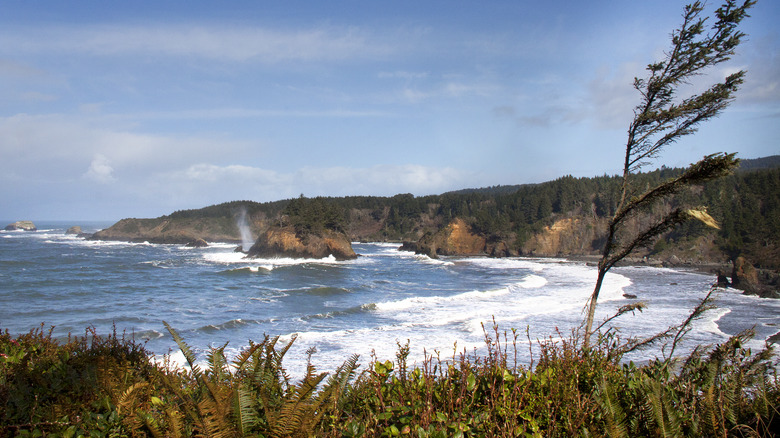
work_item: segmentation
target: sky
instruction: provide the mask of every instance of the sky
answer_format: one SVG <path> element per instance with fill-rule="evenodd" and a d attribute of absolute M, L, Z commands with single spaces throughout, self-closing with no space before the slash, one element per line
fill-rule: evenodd
<path fill-rule="evenodd" d="M 134 1 L 130 2 L 5 0 L 0 3 L 0 218 L 7 220 L 118 220 L 125 217 L 153 217 L 234 200 L 272 201 L 294 197 L 413 194 L 419 196 L 466 188 L 544 182 L 563 176 L 585 177 L 621 173 L 626 133 L 640 96 L 632 87 L 634 77 L 644 77 L 646 64 L 662 59 L 671 31 L 679 26 L 685 2 L 675 1 L 423 1 Z M 697 133 L 672 145 L 648 168 L 685 166 L 715 152 L 737 152 L 742 159 L 780 154 L 780 30 L 780 1 L 760 0 L 741 27 L 748 35 L 733 59 L 708 71 L 689 86 L 694 92 L 742 68 L 749 72 L 735 102 L 719 117 L 704 124 Z"/>

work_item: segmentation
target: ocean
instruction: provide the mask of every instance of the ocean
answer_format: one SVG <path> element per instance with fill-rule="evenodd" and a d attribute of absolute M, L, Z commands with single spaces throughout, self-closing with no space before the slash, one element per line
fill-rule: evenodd
<path fill-rule="evenodd" d="M 582 262 L 545 258 L 450 257 L 434 259 L 399 250 L 399 243 L 352 243 L 360 257 L 353 261 L 276 259 L 247 259 L 230 244 L 214 244 L 205 248 L 189 248 L 179 245 L 90 241 L 64 233 L 70 225 L 81 225 L 85 232 L 94 232 L 110 223 L 37 223 L 37 232 L 0 231 L 0 328 L 20 334 L 38 327 L 53 328 L 54 336 L 83 335 L 90 326 L 103 335 L 115 330 L 144 343 L 149 351 L 177 362 L 184 360 L 162 322 L 172 325 L 201 358 L 210 347 L 226 345 L 228 356 L 267 335 L 296 340 L 284 361 L 291 374 L 301 373 L 311 352 L 311 362 L 321 370 L 332 370 L 353 354 L 360 354 L 360 363 L 394 358 L 399 345 L 410 344 L 410 360 L 419 364 L 427 353 L 451 358 L 454 352 L 485 352 L 485 332 L 518 333 L 518 363 L 530 365 L 538 340 L 566 337 L 583 321 L 583 309 L 596 277 L 595 268 Z M 611 325 L 624 336 L 648 336 L 684 320 L 716 278 L 691 271 L 648 267 L 622 267 L 611 270 L 602 289 L 596 322 L 613 314 L 620 306 L 633 302 L 623 294 L 635 295 L 648 306 L 644 311 L 622 316 Z M 762 348 L 765 339 L 780 330 L 780 300 L 756 298 L 728 288 L 717 291 L 716 306 L 696 322 L 679 351 L 683 353 L 699 345 L 718 343 L 740 331 L 754 326 L 757 334 L 749 347 Z M 661 354 L 660 347 L 633 353 L 628 359 L 641 361 Z"/>

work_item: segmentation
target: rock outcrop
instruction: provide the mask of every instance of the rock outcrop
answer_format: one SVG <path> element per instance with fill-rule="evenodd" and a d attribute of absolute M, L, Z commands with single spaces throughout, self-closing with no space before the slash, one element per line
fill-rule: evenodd
<path fill-rule="evenodd" d="M 8 231 L 20 230 L 29 231 L 37 231 L 37 228 L 33 222 L 28 220 L 24 220 L 20 221 L 17 221 L 11 224 L 7 225 L 4 229 Z"/>
<path fill-rule="evenodd" d="M 78 235 L 83 234 L 82 230 L 80 226 L 73 226 L 69 228 L 68 228 L 65 234 L 68 235 Z"/>
<path fill-rule="evenodd" d="M 413 250 L 418 253 L 427 255 L 434 258 L 440 255 L 447 256 L 463 256 L 484 255 L 499 256 L 518 255 L 509 250 L 509 245 L 503 240 L 489 241 L 484 237 L 472 232 L 469 225 L 462 218 L 456 218 L 449 225 L 435 233 L 426 234 L 417 243 L 405 242 L 401 249 L 406 250 Z"/>
<path fill-rule="evenodd" d="M 186 243 L 185 247 L 186 246 L 195 248 L 208 247 L 208 242 L 203 239 L 199 238 L 198 238 Z"/>
<path fill-rule="evenodd" d="M 596 253 L 594 243 L 602 237 L 598 232 L 605 229 L 592 218 L 586 217 L 575 218 L 569 217 L 556 220 L 552 225 L 546 226 L 536 233 L 532 234 L 528 240 L 523 244 L 522 250 L 524 254 L 539 256 L 556 256 L 589 255 Z"/>
<path fill-rule="evenodd" d="M 326 230 L 317 235 L 312 233 L 299 235 L 291 225 L 284 227 L 272 227 L 260 236 L 247 253 L 247 257 L 256 258 L 288 257 L 295 258 L 312 258 L 316 259 L 323 258 L 333 255 L 337 260 L 347 260 L 358 258 L 346 234 L 330 230 Z"/>
<path fill-rule="evenodd" d="M 745 257 L 739 256 L 733 262 L 733 266 L 730 286 L 743 291 L 744 294 L 753 295 L 757 295 L 766 298 L 780 298 L 780 275 L 777 271 L 762 269 L 756 269 Z"/>
<path fill-rule="evenodd" d="M 748 262 L 744 257 L 737 257 L 734 261 L 732 275 L 732 282 L 731 280 L 732 287 L 742 290 L 748 293 L 757 293 L 758 283 L 759 285 L 757 272 L 753 265 Z"/>

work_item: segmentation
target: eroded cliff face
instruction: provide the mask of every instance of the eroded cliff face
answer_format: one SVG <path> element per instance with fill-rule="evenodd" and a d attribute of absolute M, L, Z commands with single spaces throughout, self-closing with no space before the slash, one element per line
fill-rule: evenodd
<path fill-rule="evenodd" d="M 313 234 L 297 235 L 294 228 L 289 227 L 272 227 L 262 234 L 248 252 L 247 256 L 253 258 L 283 257 L 302 258 L 312 258 L 316 259 L 323 258 L 333 255 L 337 260 L 349 260 L 357 257 L 346 234 L 327 230 L 320 235 Z"/>
<path fill-rule="evenodd" d="M 502 241 L 496 241 L 490 242 L 484 237 L 471 232 L 469 225 L 461 218 L 456 218 L 451 223 L 441 230 L 432 234 L 426 234 L 416 243 L 407 243 L 404 249 L 412 249 L 421 254 L 425 254 L 431 257 L 435 257 L 439 255 L 448 256 L 462 256 L 485 255 L 498 256 L 517 255 L 517 253 L 510 250 L 512 242 Z"/>
<path fill-rule="evenodd" d="M 606 225 L 596 219 L 587 217 L 571 217 L 557 220 L 552 225 L 544 227 L 540 232 L 533 235 L 522 245 L 522 254 L 541 256 L 562 256 L 595 254 L 598 250 L 597 243 L 603 236 Z"/>
<path fill-rule="evenodd" d="M 452 254 L 463 255 L 479 254 L 484 253 L 486 244 L 485 238 L 471 233 L 467 224 L 461 219 L 455 219 L 446 229 L 444 235 L 444 240 L 438 249 L 440 254 L 448 255 Z"/>
<path fill-rule="evenodd" d="M 527 255 L 540 256 L 557 256 L 588 255 L 597 253 L 600 235 L 598 231 L 605 227 L 592 218 L 577 217 L 560 219 L 531 236 L 518 251 L 513 236 L 503 239 L 488 241 L 485 237 L 472 233 L 468 224 L 461 218 L 453 220 L 448 226 L 436 233 L 423 236 L 418 242 L 405 244 L 405 249 L 412 249 L 419 253 L 434 257 L 438 255 L 453 256 L 487 255 L 500 257 L 505 256 Z"/>

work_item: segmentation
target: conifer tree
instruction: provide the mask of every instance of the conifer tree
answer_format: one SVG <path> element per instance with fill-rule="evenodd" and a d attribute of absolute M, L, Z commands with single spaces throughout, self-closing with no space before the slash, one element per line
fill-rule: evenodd
<path fill-rule="evenodd" d="M 660 234 L 689 219 L 696 218 L 712 226 L 717 226 L 703 207 L 692 209 L 677 208 L 651 225 L 636 232 L 625 228 L 627 220 L 648 210 L 659 201 L 677 193 L 688 186 L 723 176 L 731 172 L 738 162 L 733 154 L 721 153 L 710 155 L 686 169 L 683 174 L 640 193 L 632 187 L 632 176 L 661 153 L 664 148 L 695 132 L 700 124 L 716 116 L 733 101 L 735 93 L 744 80 L 745 70 L 728 75 L 723 82 L 714 84 L 704 92 L 679 99 L 677 94 L 681 86 L 689 84 L 692 78 L 702 74 L 708 68 L 730 59 L 744 36 L 737 28 L 755 1 L 746 0 L 739 6 L 735 0 L 729 0 L 714 12 L 714 21 L 707 34 L 706 17 L 701 16 L 704 6 L 699 0 L 685 7 L 681 27 L 671 33 L 671 47 L 662 60 L 647 66 L 648 76 L 644 79 L 635 78 L 633 86 L 640 93 L 641 101 L 634 111 L 634 118 L 629 127 L 625 150 L 621 193 L 616 210 L 609 223 L 607 237 L 599 264 L 596 284 L 587 305 L 584 345 L 588 346 L 592 332 L 593 320 L 599 294 L 606 274 L 612 267 L 638 247 L 650 244 Z"/>

